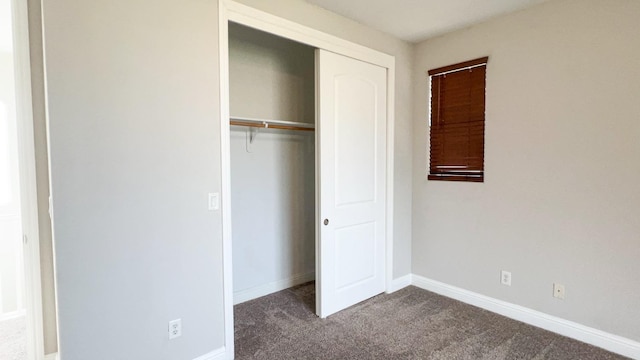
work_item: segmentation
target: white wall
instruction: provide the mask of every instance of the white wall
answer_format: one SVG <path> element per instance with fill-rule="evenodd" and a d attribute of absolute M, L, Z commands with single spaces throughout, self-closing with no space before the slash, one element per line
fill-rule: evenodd
<path fill-rule="evenodd" d="M 640 183 L 637 178 L 640 173 L 640 100 L 640 45 L 638 41 L 640 2 L 632 0 L 558 0 L 421 43 L 417 46 L 415 66 L 414 124 L 413 273 L 640 341 L 640 281 L 640 236 Z M 471 183 L 426 181 L 428 145 L 427 111 L 428 87 L 426 70 L 488 55 L 487 73 L 485 183 Z M 566 301 L 552 298 L 552 282 L 560 282 L 566 286 Z M 499 274 L 501 268 L 513 272 L 513 286 L 500 286 Z"/>
<path fill-rule="evenodd" d="M 269 130 L 261 129 L 254 141 L 247 146 L 247 127 L 233 126 L 231 133 L 231 175 L 233 238 L 233 279 L 235 300 L 247 299 L 247 294 L 265 294 L 259 288 L 275 283 L 292 279 L 303 280 L 312 278 L 315 267 L 315 170 L 314 133 L 305 131 Z M 237 116 L 313 123 L 315 118 L 314 55 L 313 48 L 231 23 L 229 33 L 230 113 Z"/>
<path fill-rule="evenodd" d="M 411 273 L 411 240 L 412 164 L 413 150 L 411 145 L 413 133 L 412 112 L 412 74 L 413 49 L 412 45 L 391 36 L 367 27 L 363 25 L 300 0 L 238 0 L 242 3 L 304 25 L 377 50 L 395 56 L 396 62 L 395 107 L 395 146 L 394 221 L 394 242 L 393 251 L 394 277 L 399 277 Z"/>
<path fill-rule="evenodd" d="M 217 1 L 117 0 L 99 1 L 63 0 L 45 3 L 43 8 L 54 223 L 54 236 L 58 298 L 60 355 L 63 360 L 103 359 L 192 359 L 223 346 L 222 261 L 220 213 L 207 211 L 207 192 L 220 191 L 219 126 L 218 120 Z M 168 320 L 182 318 L 183 337 L 168 341 Z"/>

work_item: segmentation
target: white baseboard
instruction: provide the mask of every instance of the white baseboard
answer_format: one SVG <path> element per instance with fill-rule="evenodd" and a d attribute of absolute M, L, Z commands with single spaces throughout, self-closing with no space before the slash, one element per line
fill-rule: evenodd
<path fill-rule="evenodd" d="M 399 290 L 412 284 L 412 274 L 408 274 L 401 277 L 392 280 L 392 281 L 386 292 L 387 293 L 389 294 Z"/>
<path fill-rule="evenodd" d="M 621 355 L 640 360 L 640 342 L 612 334 L 580 324 L 534 310 L 483 295 L 413 274 L 412 279 L 412 284 L 420 288 L 451 298 L 458 300 L 513 319 L 593 345 Z"/>
<path fill-rule="evenodd" d="M 220 348 L 198 357 L 193 360 L 225 360 L 234 358 L 232 357 L 227 357 L 225 346 Z"/>
<path fill-rule="evenodd" d="M 198 357 L 193 360 L 222 360 L 233 359 L 233 357 L 227 357 L 225 347 L 217 349 L 206 354 Z M 44 360 L 59 360 L 58 353 L 45 354 Z"/>
<path fill-rule="evenodd" d="M 19 310 L 7 313 L 0 315 L 0 321 L 2 321 L 14 319 L 26 315 L 26 310 L 22 309 L 23 310 Z"/>
<path fill-rule="evenodd" d="M 303 274 L 295 275 L 289 278 L 269 283 L 240 291 L 234 292 L 233 297 L 233 303 L 235 305 L 267 295 L 279 291 L 301 284 L 315 280 L 315 271 Z"/>

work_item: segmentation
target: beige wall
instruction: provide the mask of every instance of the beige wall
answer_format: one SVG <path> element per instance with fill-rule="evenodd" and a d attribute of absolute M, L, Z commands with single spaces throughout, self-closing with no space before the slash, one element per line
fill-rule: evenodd
<path fill-rule="evenodd" d="M 207 210 L 207 193 L 220 190 L 219 92 L 217 34 L 217 2 L 212 0 L 179 2 L 168 0 L 107 0 L 101 1 L 63 0 L 45 3 L 43 7 L 54 228 L 60 355 L 63 360 L 106 359 L 193 359 L 223 346 L 222 253 L 220 213 Z M 182 318 L 183 337 L 168 341 L 168 321 Z"/>
<path fill-rule="evenodd" d="M 51 158 L 51 170 L 55 220 L 55 245 L 61 355 L 68 359 L 134 357 L 163 359 L 192 358 L 223 346 L 223 335 L 220 219 L 218 213 L 205 212 L 206 193 L 220 188 L 217 88 L 217 1 L 177 3 L 169 1 L 102 1 L 88 3 L 76 0 L 51 3 L 45 1 L 43 9 Z M 396 209 L 394 259 L 396 277 L 410 272 L 411 206 L 411 45 L 301 1 L 254 2 L 255 7 L 396 56 Z M 182 317 L 185 336 L 178 342 L 166 343 L 167 320 Z M 39 127 L 36 136 L 43 136 Z"/>
<path fill-rule="evenodd" d="M 640 283 L 636 277 L 640 272 L 640 223 L 637 219 L 640 209 L 640 140 L 640 81 L 639 2 L 634 0 L 557 0 L 421 43 L 416 47 L 414 114 L 413 273 L 590 326 L 635 340 L 640 340 Z M 428 89 L 426 70 L 487 55 L 489 59 L 487 74 L 485 183 L 467 183 L 426 181 L 428 145 L 427 111 Z M 552 297 L 552 282 L 560 282 L 566 286 L 566 298 L 563 302 Z M 500 286 L 499 274 L 502 269 L 513 272 L 513 286 Z"/>
<path fill-rule="evenodd" d="M 231 23 L 229 27 L 229 41 L 230 111 L 232 115 L 253 118 L 306 122 L 313 123 L 315 119 L 315 48 L 238 24 Z"/>
<path fill-rule="evenodd" d="M 414 273 L 640 341 L 637 325 L 640 289 L 634 275 L 639 272 L 640 247 L 634 215 L 639 212 L 640 190 L 633 179 L 639 172 L 638 126 L 640 81 L 636 18 L 640 5 L 634 0 L 558 0 L 422 43 L 415 47 L 307 3 L 294 0 L 240 0 L 245 4 L 396 56 L 397 73 L 396 94 L 395 223 L 394 276 Z M 54 192 L 59 192 L 56 251 L 62 260 L 61 333 L 71 360 L 101 348 L 106 358 L 118 357 L 118 349 L 138 351 L 140 356 L 197 356 L 222 345 L 219 217 L 196 214 L 202 195 L 219 184 L 217 134 L 217 118 L 217 18 L 214 1 L 192 3 L 152 2 L 142 0 L 87 3 L 77 0 L 66 0 L 45 9 L 51 119 Z M 482 185 L 426 181 L 428 69 L 489 54 L 487 87 L 486 180 Z M 209 335 L 205 338 L 188 336 L 188 346 L 164 347 L 166 321 L 180 316 L 194 322 L 182 326 Z M 177 254 L 212 281 L 181 283 L 163 267 Z M 43 286 L 52 287 L 45 227 L 43 223 Z M 561 302 L 550 297 L 553 281 L 567 285 L 567 299 Z M 185 254 L 175 245 L 185 231 L 199 240 L 190 243 Z M 500 286 L 498 274 L 502 268 L 513 272 L 513 287 Z M 121 320 L 134 325 L 131 331 L 145 331 L 145 336 L 113 331 Z M 39 108 L 36 112 L 36 141 L 42 145 L 44 135 Z M 41 218 L 46 214 L 45 191 L 39 179 Z M 45 307 L 45 325 L 50 334 L 56 322 Z M 181 296 L 195 293 L 204 296 L 197 304 Z M 173 209 L 195 216 L 175 221 Z M 55 336 L 48 334 L 47 350 L 55 349 Z M 42 171 L 44 155 L 38 162 L 40 180 Z M 43 94 L 34 93 L 34 100 L 41 103 Z M 134 294 L 122 301 L 116 294 Z M 106 309 L 104 314 L 96 312 L 95 305 Z"/>

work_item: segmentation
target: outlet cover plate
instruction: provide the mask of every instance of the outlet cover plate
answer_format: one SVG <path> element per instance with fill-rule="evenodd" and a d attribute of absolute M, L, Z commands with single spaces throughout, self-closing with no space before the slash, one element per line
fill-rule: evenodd
<path fill-rule="evenodd" d="M 556 298 L 563 300 L 565 299 L 565 286 L 561 284 L 555 283 L 553 285 L 553 296 Z"/>
<path fill-rule="evenodd" d="M 169 331 L 169 340 L 174 339 L 181 336 L 182 334 L 181 323 L 181 319 L 176 319 L 169 322 L 168 333 Z"/>
<path fill-rule="evenodd" d="M 508 286 L 511 286 L 511 281 L 512 277 L 511 272 L 503 270 L 501 272 L 501 284 Z"/>

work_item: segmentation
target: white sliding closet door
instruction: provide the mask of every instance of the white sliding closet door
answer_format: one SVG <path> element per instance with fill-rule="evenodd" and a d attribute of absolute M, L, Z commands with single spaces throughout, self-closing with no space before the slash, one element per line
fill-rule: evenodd
<path fill-rule="evenodd" d="M 385 291 L 385 197 L 387 84 L 385 68 L 326 51 L 316 49 L 317 92 L 318 110 L 317 134 L 319 174 L 319 237 L 317 267 L 317 312 L 320 317 L 325 317 Z"/>

